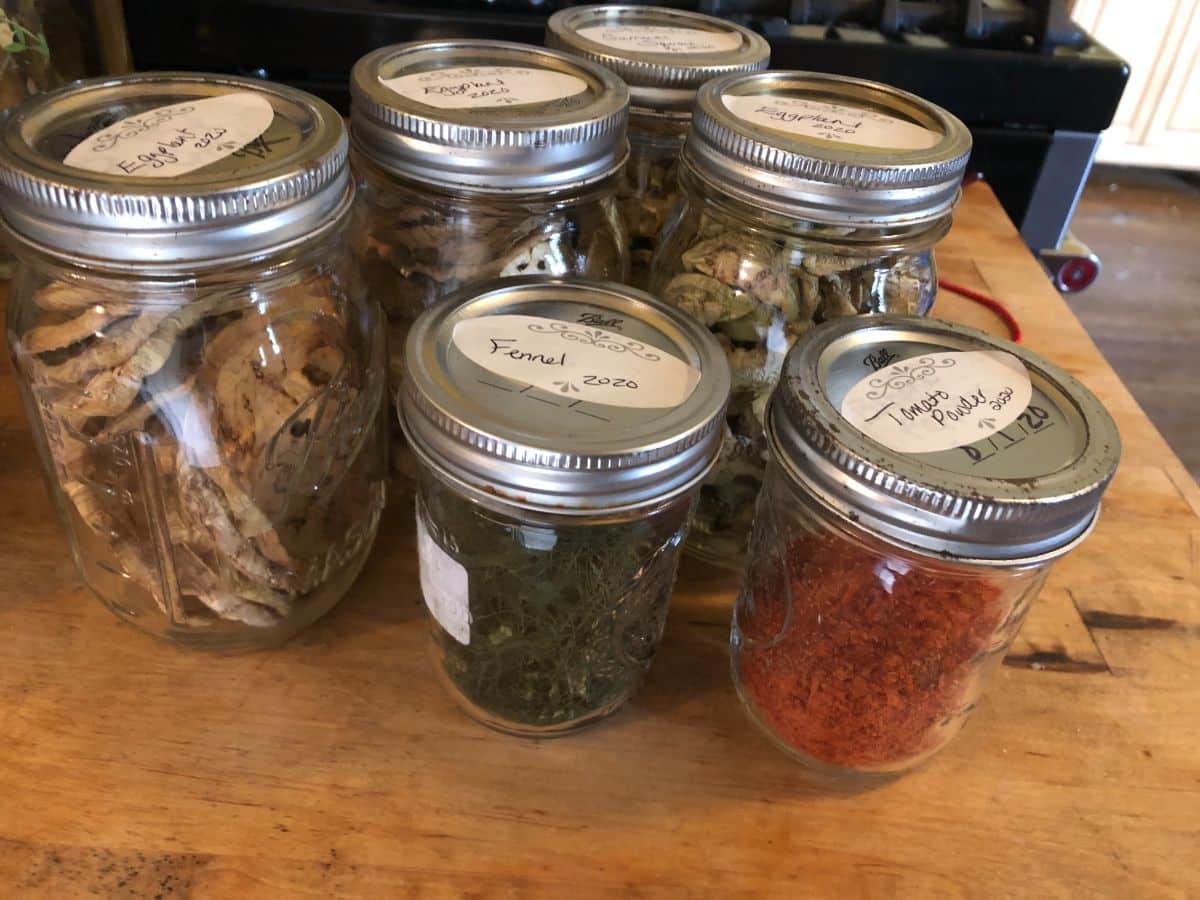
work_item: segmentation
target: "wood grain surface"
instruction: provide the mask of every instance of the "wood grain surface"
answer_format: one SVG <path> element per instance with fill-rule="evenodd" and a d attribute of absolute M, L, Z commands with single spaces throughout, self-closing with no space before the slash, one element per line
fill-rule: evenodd
<path fill-rule="evenodd" d="M 442 692 L 429 668 L 410 524 L 393 514 L 352 594 L 327 617 L 282 649 L 233 657 L 183 651 L 118 623 L 78 582 L 39 472 L 9 370 L 0 374 L 0 827 L 0 895 L 17 897 L 556 896 L 1198 896 L 1200 880 L 1200 493 L 1047 281 L 984 184 L 970 187 L 939 257 L 944 276 L 991 292 L 1018 313 L 1030 347 L 1065 366 L 1103 398 L 1121 426 L 1126 454 L 1094 536 L 1056 569 L 1007 662 L 962 736 L 924 769 L 878 790 L 853 796 L 822 794 L 749 726 L 729 684 L 726 645 L 734 582 L 709 570 L 685 564 L 661 653 L 641 694 L 611 721 L 574 737 L 534 743 L 495 734 L 466 719 Z M 1000 330 L 988 312 L 943 294 L 936 314 Z"/>

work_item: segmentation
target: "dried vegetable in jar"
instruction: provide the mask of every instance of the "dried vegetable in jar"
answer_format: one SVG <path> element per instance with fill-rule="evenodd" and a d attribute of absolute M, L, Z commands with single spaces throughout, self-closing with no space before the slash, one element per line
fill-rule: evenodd
<path fill-rule="evenodd" d="M 770 46 L 763 37 L 730 21 L 685 10 L 629 5 L 576 6 L 554 13 L 547 23 L 546 44 L 584 57 L 615 72 L 629 85 L 631 100 L 629 131 L 630 155 L 619 190 L 622 213 L 629 236 L 633 285 L 644 288 L 649 278 L 649 266 L 659 233 L 680 196 L 677 174 L 678 159 L 689 127 L 697 88 L 709 79 L 728 74 L 762 70 L 769 64 Z"/>
<path fill-rule="evenodd" d="M 623 282 L 629 274 L 627 243 L 615 195 L 619 171 L 627 155 L 628 90 L 608 70 L 563 53 L 518 44 L 475 40 L 433 41 L 387 47 L 362 57 L 352 71 L 352 153 L 363 205 L 355 230 L 354 249 L 373 297 L 382 303 L 388 320 L 391 385 L 394 393 L 401 378 L 406 335 L 416 317 L 436 301 L 465 286 L 499 277 L 578 276 Z M 393 463 L 403 474 L 414 474 L 399 432 L 393 433 Z"/>
<path fill-rule="evenodd" d="M 847 784 L 894 776 L 930 757 L 956 735 L 977 703 L 987 678 L 1006 653 L 1053 562 L 1087 538 L 1120 455 L 1116 426 L 1095 397 L 1065 372 L 1020 348 L 964 327 L 909 317 L 883 316 L 825 324 L 791 354 L 768 410 L 769 463 L 731 637 L 735 684 L 752 721 L 817 776 Z"/>
<path fill-rule="evenodd" d="M 714 332 L 725 348 L 734 376 L 723 460 L 702 493 L 689 550 L 715 563 L 735 566 L 742 558 L 766 461 L 764 410 L 790 347 L 817 323 L 874 311 L 924 315 L 932 304 L 936 283 L 931 247 L 946 233 L 971 145 L 967 128 L 949 113 L 919 98 L 884 85 L 837 76 L 795 72 L 769 72 L 716 79 L 698 91 L 693 125 L 681 158 L 682 205 L 663 232 L 652 266 L 650 292 L 696 317 Z"/>
<path fill-rule="evenodd" d="M 435 665 L 450 693 L 470 715 L 493 727 L 516 734 L 545 735 L 569 731 L 616 711 L 645 677 L 661 640 L 684 534 L 699 482 L 711 468 L 721 443 L 719 427 L 728 392 L 728 371 L 714 338 L 698 324 L 640 292 L 612 284 L 528 279 L 480 285 L 422 315 L 410 334 L 399 416 L 420 465 L 417 519 L 421 588 L 431 619 Z"/>
<path fill-rule="evenodd" d="M 383 500 L 384 456 L 379 424 L 385 381 L 380 315 L 359 289 L 344 235 L 353 199 L 341 118 L 323 102 L 297 91 L 256 81 L 213 76 L 145 75 L 76 84 L 30 101 L 5 122 L 0 138 L 0 163 L 13 174 L 5 180 L 3 221 L 20 258 L 9 314 L 9 343 L 39 445 L 84 579 L 115 613 L 150 631 L 201 647 L 248 647 L 280 641 L 329 609 L 346 591 L 372 545 Z"/>

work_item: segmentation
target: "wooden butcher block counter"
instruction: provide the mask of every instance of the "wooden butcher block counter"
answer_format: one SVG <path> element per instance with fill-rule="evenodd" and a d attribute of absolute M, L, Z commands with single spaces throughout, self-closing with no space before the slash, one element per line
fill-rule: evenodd
<path fill-rule="evenodd" d="M 986 185 L 968 187 L 953 230 L 938 253 L 943 277 L 990 293 L 1017 314 L 1029 347 L 1069 369 L 1103 399 L 1121 427 L 1125 455 L 1092 538 L 1059 564 L 965 733 L 924 769 L 879 789 L 851 796 L 820 793 L 745 720 L 730 683 L 726 653 L 735 580 L 685 562 L 663 646 L 643 691 L 611 721 L 572 737 L 536 743 L 495 734 L 467 719 L 437 685 L 429 663 L 410 523 L 393 514 L 360 581 L 334 612 L 281 649 L 229 657 L 184 650 L 125 627 L 80 585 L 47 494 L 7 362 L 0 388 L 0 896 L 248 897 L 445 895 L 668 896 L 1200 896 L 1200 491 L 1043 275 Z M 936 314 L 1003 333 L 991 312 L 942 292 Z"/>

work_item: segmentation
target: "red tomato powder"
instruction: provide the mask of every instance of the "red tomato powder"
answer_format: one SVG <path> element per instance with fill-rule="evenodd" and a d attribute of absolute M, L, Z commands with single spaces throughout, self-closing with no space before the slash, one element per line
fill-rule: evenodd
<path fill-rule="evenodd" d="M 911 760 L 940 746 L 956 733 L 975 694 L 973 679 L 990 647 L 1001 653 L 1006 642 L 996 636 L 1013 604 L 992 581 L 939 568 L 922 568 L 898 558 L 877 554 L 827 533 L 796 539 L 787 549 L 788 567 L 753 573 L 748 584 L 750 599 L 738 615 L 743 639 L 739 662 L 742 688 L 761 717 L 782 741 L 814 760 L 841 767 L 885 767 Z M 795 608 L 788 624 L 785 584 L 789 585 Z"/>

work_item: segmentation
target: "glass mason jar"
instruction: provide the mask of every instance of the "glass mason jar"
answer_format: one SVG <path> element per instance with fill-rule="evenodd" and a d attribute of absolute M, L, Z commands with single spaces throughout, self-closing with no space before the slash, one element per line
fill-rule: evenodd
<path fill-rule="evenodd" d="M 824 324 L 790 354 L 768 411 L 769 460 L 731 635 L 732 673 L 740 698 L 752 721 L 819 779 L 851 785 L 892 777 L 928 759 L 956 735 L 977 703 L 990 673 L 1000 664 L 1054 561 L 1077 546 L 1089 534 L 1120 454 L 1117 428 L 1098 400 L 1068 374 L 1025 350 L 972 329 L 910 317 L 882 316 Z"/>
<path fill-rule="evenodd" d="M 615 72 L 629 85 L 631 104 L 629 129 L 630 155 L 618 194 L 630 244 L 633 285 L 644 289 L 649 282 L 649 267 L 660 230 L 679 197 L 677 163 L 690 123 L 697 87 L 716 76 L 761 70 L 769 64 L 770 46 L 764 38 L 743 27 L 718 18 L 684 10 L 628 5 L 600 5 L 568 8 L 555 13 L 548 19 L 545 44 L 582 56 Z"/>
<path fill-rule="evenodd" d="M 29 101 L 2 121 L 0 163 L 10 174 L 2 186 L 4 226 L 20 261 L 9 304 L 8 343 L 45 469 L 82 578 L 116 615 L 150 632 L 196 647 L 247 648 L 280 642 L 323 614 L 346 593 L 372 545 L 384 499 L 385 450 L 380 427 L 385 393 L 384 347 L 379 308 L 367 300 L 353 266 L 346 234 L 354 193 L 348 173 L 345 129 L 333 108 L 303 92 L 254 80 L 210 75 L 151 74 L 80 82 Z"/>
<path fill-rule="evenodd" d="M 382 48 L 357 61 L 351 76 L 353 157 L 362 199 L 353 244 L 372 295 L 382 303 L 388 323 L 392 391 L 398 388 L 407 333 L 416 317 L 434 302 L 463 287 L 495 278 L 527 275 L 578 276 L 623 282 L 628 276 L 628 250 L 615 195 L 620 170 L 627 155 L 628 92 L 619 79 L 599 67 L 557 52 L 517 44 L 475 40 L 422 42 Z M 398 488 L 410 483 L 414 465 L 397 430 L 391 443 Z"/>
<path fill-rule="evenodd" d="M 723 460 L 702 492 L 688 550 L 714 563 L 737 566 L 743 555 L 766 462 L 763 414 L 789 348 L 817 322 L 869 312 L 927 313 L 937 285 L 931 247 L 946 234 L 971 145 L 969 132 L 955 117 L 924 100 L 886 86 L 838 76 L 788 72 L 770 72 L 717 79 L 699 90 L 693 127 L 682 155 L 680 178 L 685 198 L 665 227 L 652 266 L 650 292 L 702 320 L 723 342 L 734 374 Z"/>
<path fill-rule="evenodd" d="M 420 468 L 417 522 L 421 589 L 431 620 L 434 666 L 450 693 L 471 716 L 492 727 L 515 734 L 541 736 L 568 732 L 617 710 L 639 686 L 660 644 L 684 535 L 697 487 L 717 456 L 729 374 L 719 347 L 706 329 L 640 292 L 615 284 L 525 278 L 476 286 L 425 313 L 410 332 L 399 416 Z"/>

